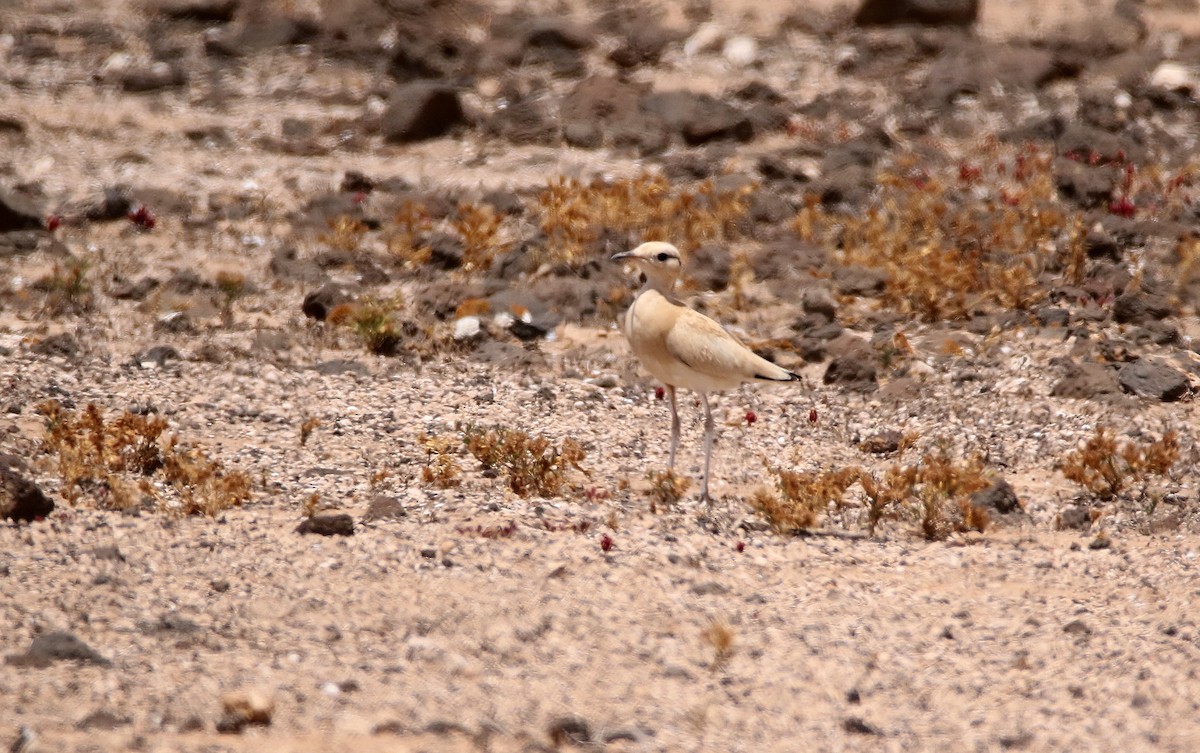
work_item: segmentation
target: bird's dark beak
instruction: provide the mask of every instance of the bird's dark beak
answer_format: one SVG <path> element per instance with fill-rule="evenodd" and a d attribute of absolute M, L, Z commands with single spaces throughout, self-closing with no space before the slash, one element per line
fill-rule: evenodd
<path fill-rule="evenodd" d="M 610 257 L 610 261 L 619 261 L 630 258 L 634 257 L 633 253 L 627 251 L 615 254 Z"/>

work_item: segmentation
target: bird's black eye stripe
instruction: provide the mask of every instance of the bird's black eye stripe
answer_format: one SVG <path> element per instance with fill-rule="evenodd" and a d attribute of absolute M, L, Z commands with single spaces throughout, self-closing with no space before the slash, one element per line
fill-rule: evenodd
<path fill-rule="evenodd" d="M 666 252 L 660 252 L 657 256 L 657 261 L 664 262 L 671 258 L 670 254 Z"/>

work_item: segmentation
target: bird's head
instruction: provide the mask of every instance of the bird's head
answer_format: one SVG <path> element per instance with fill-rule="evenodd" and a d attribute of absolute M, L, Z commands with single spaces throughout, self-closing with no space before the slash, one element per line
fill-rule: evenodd
<path fill-rule="evenodd" d="M 662 291 L 668 291 L 672 288 L 682 272 L 682 259 L 679 250 L 672 244 L 659 241 L 650 241 L 642 244 L 630 251 L 618 253 L 610 257 L 614 261 L 619 261 L 632 265 L 645 275 L 651 286 Z"/>

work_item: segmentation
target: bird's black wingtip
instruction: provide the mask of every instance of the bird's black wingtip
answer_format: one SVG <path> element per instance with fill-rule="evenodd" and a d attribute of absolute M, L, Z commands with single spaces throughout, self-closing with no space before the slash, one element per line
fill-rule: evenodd
<path fill-rule="evenodd" d="M 767 381 L 803 381 L 802 376 L 793 372 L 788 371 L 785 378 L 779 378 L 771 376 L 767 376 L 760 374 L 756 374 L 754 378 Z"/>

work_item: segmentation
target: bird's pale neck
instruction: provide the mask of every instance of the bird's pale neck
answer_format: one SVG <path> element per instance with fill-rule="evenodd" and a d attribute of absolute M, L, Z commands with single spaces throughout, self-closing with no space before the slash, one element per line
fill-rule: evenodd
<path fill-rule="evenodd" d="M 669 273 L 657 272 L 647 272 L 645 275 L 645 282 L 640 291 L 643 292 L 653 290 L 661 294 L 666 297 L 671 297 L 678 279 L 678 275 Z"/>

